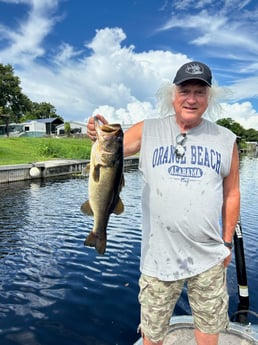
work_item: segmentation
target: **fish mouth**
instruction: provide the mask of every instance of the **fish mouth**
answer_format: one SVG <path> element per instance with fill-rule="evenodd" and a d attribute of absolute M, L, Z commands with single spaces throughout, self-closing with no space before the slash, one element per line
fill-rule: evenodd
<path fill-rule="evenodd" d="M 120 124 L 105 124 L 101 126 L 101 130 L 105 132 L 116 132 L 120 130 L 121 128 Z"/>
<path fill-rule="evenodd" d="M 121 132 L 121 125 L 117 123 L 111 124 L 104 124 L 100 123 L 99 119 L 96 117 L 94 117 L 95 125 L 97 132 L 100 131 L 111 134 L 109 133 L 115 134 L 119 133 L 120 130 Z"/>

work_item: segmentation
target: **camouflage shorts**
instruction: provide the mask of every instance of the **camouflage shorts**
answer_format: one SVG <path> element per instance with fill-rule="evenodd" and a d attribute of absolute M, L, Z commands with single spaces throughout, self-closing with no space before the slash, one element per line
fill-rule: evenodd
<path fill-rule="evenodd" d="M 158 342 L 164 338 L 168 330 L 169 322 L 173 312 L 176 303 L 182 291 L 185 281 L 187 282 L 188 296 L 194 319 L 194 324 L 196 328 L 205 333 L 213 334 L 217 333 L 228 326 L 228 295 L 226 285 L 226 272 L 223 264 L 221 263 L 206 271 L 196 276 L 184 280 L 180 280 L 171 282 L 161 281 L 159 279 L 142 274 L 139 281 L 140 288 L 139 299 L 141 306 L 141 322 L 139 327 L 142 333 L 150 340 L 154 342 Z"/>

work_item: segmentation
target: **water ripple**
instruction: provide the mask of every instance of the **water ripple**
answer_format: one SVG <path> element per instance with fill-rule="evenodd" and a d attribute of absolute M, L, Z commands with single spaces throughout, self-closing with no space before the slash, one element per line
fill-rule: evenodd
<path fill-rule="evenodd" d="M 125 212 L 120 216 L 111 215 L 107 231 L 107 249 L 105 255 L 99 255 L 94 248 L 84 247 L 83 242 L 93 226 L 93 219 L 80 213 L 80 205 L 87 199 L 87 179 L 60 179 L 48 181 L 13 183 L 9 185 L 0 185 L 0 207 L 1 211 L 0 228 L 0 316 L 1 320 L 0 339 L 1 345 L 25 344 L 30 345 L 52 345 L 59 342 L 63 345 L 128 345 L 134 343 L 138 336 L 136 330 L 139 322 L 138 287 L 141 234 L 141 214 L 140 210 L 141 178 L 139 171 L 131 171 L 125 174 L 126 184 L 121 193 L 121 197 L 125 205 Z M 257 285 L 258 284 L 255 261 L 257 257 L 257 245 L 256 236 L 258 221 L 256 209 L 258 180 L 254 178 L 258 160 L 247 160 L 241 160 L 242 220 L 247 258 L 248 275 L 253 283 L 250 288 L 252 294 L 251 307 L 258 310 Z M 232 302 L 237 300 L 237 285 L 235 281 L 234 258 L 229 270 L 229 289 L 232 294 Z M 184 312 L 188 309 L 187 299 L 183 297 L 176 312 Z"/>

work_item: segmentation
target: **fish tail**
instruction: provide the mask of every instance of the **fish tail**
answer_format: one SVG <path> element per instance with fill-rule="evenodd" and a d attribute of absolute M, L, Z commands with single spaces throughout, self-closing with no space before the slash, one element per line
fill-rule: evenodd
<path fill-rule="evenodd" d="M 96 235 L 92 230 L 85 240 L 84 245 L 86 246 L 95 247 L 98 253 L 100 254 L 104 254 L 106 249 L 106 237 L 99 238 L 101 237 L 97 236 Z"/>

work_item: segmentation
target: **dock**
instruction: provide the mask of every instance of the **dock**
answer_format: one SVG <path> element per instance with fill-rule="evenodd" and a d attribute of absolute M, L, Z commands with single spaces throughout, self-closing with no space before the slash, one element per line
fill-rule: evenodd
<path fill-rule="evenodd" d="M 44 179 L 61 176 L 85 175 L 86 168 L 90 161 L 88 160 L 80 160 L 58 159 L 53 160 L 24 164 L 10 165 L 0 166 L 0 183 L 7 183 L 25 180 Z M 124 169 L 138 168 L 139 158 L 134 156 L 132 157 L 128 157 L 124 159 Z"/>

